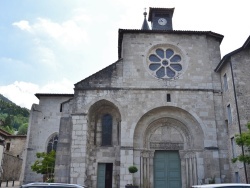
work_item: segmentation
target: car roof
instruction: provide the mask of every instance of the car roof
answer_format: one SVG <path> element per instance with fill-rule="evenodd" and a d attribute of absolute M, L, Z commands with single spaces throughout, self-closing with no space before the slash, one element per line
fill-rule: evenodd
<path fill-rule="evenodd" d="M 199 185 L 195 185 L 191 187 L 193 188 L 213 188 L 224 187 L 237 186 L 250 187 L 250 184 L 238 183 L 225 183 L 221 184 L 213 184 Z"/>
<path fill-rule="evenodd" d="M 50 186 L 57 187 L 61 186 L 66 187 L 75 187 L 82 188 L 87 186 L 75 184 L 59 183 L 51 183 L 37 182 L 33 182 L 35 183 L 30 183 L 23 185 L 22 186 L 22 187 L 37 186 Z"/>

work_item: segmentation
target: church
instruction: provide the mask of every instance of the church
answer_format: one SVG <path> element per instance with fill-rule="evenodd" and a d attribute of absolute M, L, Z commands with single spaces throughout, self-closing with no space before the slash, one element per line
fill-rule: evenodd
<path fill-rule="evenodd" d="M 248 183 L 250 176 L 249 165 L 240 162 L 232 163 L 231 159 L 243 152 L 243 148 L 237 146 L 235 142 L 235 135 L 247 130 L 245 124 L 250 120 L 250 73 L 249 69 L 250 57 L 250 36 L 241 47 L 221 58 L 220 45 L 223 39 L 223 35 L 209 31 L 197 31 L 173 30 L 172 18 L 174 13 L 174 8 L 150 8 L 148 15 L 144 12 L 144 20 L 141 30 L 125 29 L 119 29 L 118 40 L 118 60 L 96 73 L 74 84 L 74 94 L 62 94 L 40 93 L 35 94 L 39 100 L 39 104 L 33 104 L 31 110 L 23 168 L 22 183 L 34 182 L 43 180 L 43 176 L 32 171 L 30 167 L 36 159 L 36 153 L 56 150 L 55 182 L 61 182 L 83 184 L 93 188 L 121 188 L 129 184 L 137 185 L 141 188 L 188 188 L 193 185 L 198 184 L 236 182 Z M 127 170 L 131 166 L 138 167 L 138 172 L 132 174 Z M 148 22 L 152 23 L 150 28 Z"/>

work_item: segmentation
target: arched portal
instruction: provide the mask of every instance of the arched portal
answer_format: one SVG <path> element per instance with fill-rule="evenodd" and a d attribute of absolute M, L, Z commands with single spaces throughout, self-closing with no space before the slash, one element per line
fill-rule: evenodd
<path fill-rule="evenodd" d="M 112 102 L 104 99 L 94 103 L 89 109 L 88 118 L 89 135 L 88 140 L 88 153 L 89 151 L 88 167 L 89 177 L 93 177 L 87 180 L 90 182 L 88 184 L 92 187 L 120 187 L 119 183 L 120 165 L 115 161 L 119 161 L 120 148 L 121 138 L 121 116 L 120 111 L 116 105 Z"/>
<path fill-rule="evenodd" d="M 159 107 L 148 112 L 142 116 L 136 126 L 134 134 L 134 161 L 139 161 L 140 171 L 140 185 L 146 188 L 155 187 L 170 187 L 172 188 L 189 187 L 193 184 L 197 184 L 197 153 L 203 149 L 204 145 L 201 141 L 204 137 L 203 131 L 199 123 L 191 114 L 184 110 L 176 107 Z"/>

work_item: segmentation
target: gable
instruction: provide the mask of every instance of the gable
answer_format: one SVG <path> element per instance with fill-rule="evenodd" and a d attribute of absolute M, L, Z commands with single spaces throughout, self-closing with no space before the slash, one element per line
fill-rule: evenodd
<path fill-rule="evenodd" d="M 117 85 L 115 83 L 120 76 L 121 78 L 122 72 L 122 63 L 123 63 L 122 59 L 119 59 L 119 60 L 103 69 L 96 73 L 82 80 L 75 84 L 75 89 L 82 89 L 107 88 Z"/>
<path fill-rule="evenodd" d="M 223 66 L 227 63 L 230 58 L 236 54 L 246 49 L 249 49 L 250 47 L 250 35 L 245 42 L 242 46 L 242 47 L 239 48 L 225 55 L 219 63 L 215 70 L 215 72 L 219 72 Z"/>

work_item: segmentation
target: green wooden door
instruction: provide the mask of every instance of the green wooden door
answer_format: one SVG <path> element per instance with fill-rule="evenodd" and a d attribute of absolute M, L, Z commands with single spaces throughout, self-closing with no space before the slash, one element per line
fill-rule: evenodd
<path fill-rule="evenodd" d="M 98 167 L 97 178 L 97 188 L 105 188 L 105 180 L 106 168 L 106 164 L 104 163 L 98 163 Z"/>
<path fill-rule="evenodd" d="M 178 151 L 157 151 L 155 152 L 154 163 L 154 188 L 181 188 L 181 174 L 180 159 Z"/>

